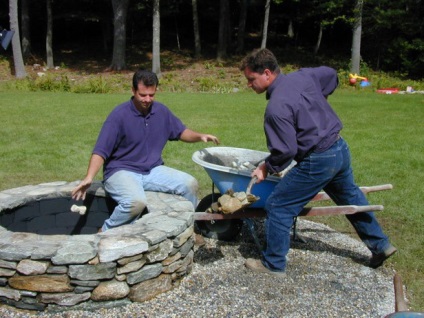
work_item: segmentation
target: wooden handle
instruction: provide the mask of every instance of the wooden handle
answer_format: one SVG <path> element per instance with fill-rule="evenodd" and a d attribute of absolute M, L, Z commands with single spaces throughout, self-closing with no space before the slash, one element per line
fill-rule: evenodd
<path fill-rule="evenodd" d="M 396 312 L 403 311 L 408 311 L 408 308 L 404 297 L 403 286 L 402 281 L 400 277 L 397 273 L 395 273 L 394 277 L 394 281 L 395 301 L 395 310 Z"/>

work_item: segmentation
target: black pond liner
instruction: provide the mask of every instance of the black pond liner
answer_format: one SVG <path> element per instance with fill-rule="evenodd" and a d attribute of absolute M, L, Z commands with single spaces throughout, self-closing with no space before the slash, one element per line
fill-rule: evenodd
<path fill-rule="evenodd" d="M 0 218 L 0 225 L 12 232 L 24 232 L 45 235 L 61 235 L 95 234 L 110 215 L 116 206 L 116 202 L 109 197 L 98 196 L 87 194 L 86 198 L 83 203 L 80 201 L 76 201 L 69 197 L 48 198 L 29 202 L 23 205 L 1 211 Z M 76 212 L 71 212 L 71 206 L 75 204 L 79 206 L 83 205 L 87 207 L 86 213 L 83 216 Z"/>

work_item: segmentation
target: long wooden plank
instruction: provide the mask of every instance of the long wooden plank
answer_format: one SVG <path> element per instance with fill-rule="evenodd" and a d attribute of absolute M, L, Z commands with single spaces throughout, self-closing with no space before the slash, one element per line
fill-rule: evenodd
<path fill-rule="evenodd" d="M 384 185 L 368 186 L 362 186 L 360 187 L 361 191 L 365 194 L 367 194 L 371 192 L 383 191 L 384 190 L 389 190 L 393 189 L 393 185 L 391 184 L 382 184 Z M 323 191 L 321 192 L 320 192 L 310 201 L 320 201 L 331 200 L 331 198 Z"/>
<path fill-rule="evenodd" d="M 397 312 L 404 311 L 408 311 L 408 307 L 405 298 L 404 294 L 402 281 L 400 277 L 397 273 L 395 273 L 393 281 L 394 281 L 395 301 L 395 311 Z"/>
<path fill-rule="evenodd" d="M 303 209 L 299 216 L 320 216 L 343 215 L 358 213 L 363 212 L 377 211 L 381 211 L 385 208 L 381 205 L 370 205 L 364 206 L 349 205 L 345 206 L 340 206 L 318 207 L 308 207 Z M 252 218 L 261 217 L 265 217 L 266 213 L 264 209 L 251 208 L 247 208 L 231 214 L 212 213 L 202 212 L 196 212 L 194 215 L 194 219 L 197 221 L 226 220 L 231 219 Z"/>
<path fill-rule="evenodd" d="M 345 206 L 341 206 L 319 207 L 314 207 L 304 208 L 298 216 L 320 216 L 341 215 L 345 215 L 363 212 L 377 211 L 381 211 L 385 208 L 381 205 L 370 205 L 364 206 L 349 205 Z"/>

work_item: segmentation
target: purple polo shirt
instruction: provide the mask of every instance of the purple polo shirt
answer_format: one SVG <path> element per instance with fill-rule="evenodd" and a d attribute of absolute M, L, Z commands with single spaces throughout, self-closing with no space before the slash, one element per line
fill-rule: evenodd
<path fill-rule="evenodd" d="M 264 127 L 270 156 L 265 160 L 270 173 L 280 172 L 289 165 L 293 159 L 299 162 L 311 151 L 320 152 L 329 149 L 339 137 L 339 133 L 343 126 L 340 120 L 325 98 L 334 91 L 338 84 L 338 78 L 335 70 L 325 66 L 315 68 L 304 68 L 289 74 L 279 74 L 268 88 L 267 93 L 268 104 L 265 111 L 264 120 Z"/>
<path fill-rule="evenodd" d="M 140 113 L 136 108 L 131 98 L 130 100 L 116 107 L 109 115 L 103 125 L 94 148 L 93 153 L 99 155 L 105 159 L 103 170 L 105 180 L 117 171 L 122 170 L 132 171 L 143 174 L 148 174 L 152 168 L 163 164 L 162 152 L 168 140 L 178 140 L 181 134 L 186 128 L 184 124 L 164 105 L 158 102 L 154 101 L 149 114 L 145 116 Z"/>

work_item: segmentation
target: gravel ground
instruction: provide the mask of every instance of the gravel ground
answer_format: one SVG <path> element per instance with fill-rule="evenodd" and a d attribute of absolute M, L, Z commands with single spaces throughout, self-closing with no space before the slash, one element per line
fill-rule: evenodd
<path fill-rule="evenodd" d="M 270 275 L 253 273 L 244 268 L 244 260 L 249 257 L 259 258 L 259 253 L 249 232 L 244 228 L 235 242 L 224 242 L 206 238 L 206 245 L 195 248 L 195 261 L 191 274 L 183 279 L 178 287 L 145 303 L 134 303 L 112 308 L 103 308 L 96 310 L 70 310 L 59 312 L 48 311 L 40 313 L 18 310 L 5 306 L 0 306 L 0 317 L 16 318 L 31 317 L 65 318 L 160 317 L 311 317 L 382 317 L 394 311 L 393 271 L 386 267 L 372 269 L 365 266 L 370 254 L 361 242 L 346 235 L 341 234 L 324 225 L 306 220 L 298 220 L 298 234 L 305 239 L 305 243 L 293 242 L 288 258 L 287 276 L 283 278 Z M 256 221 L 258 237 L 263 238 L 263 221 Z"/>

